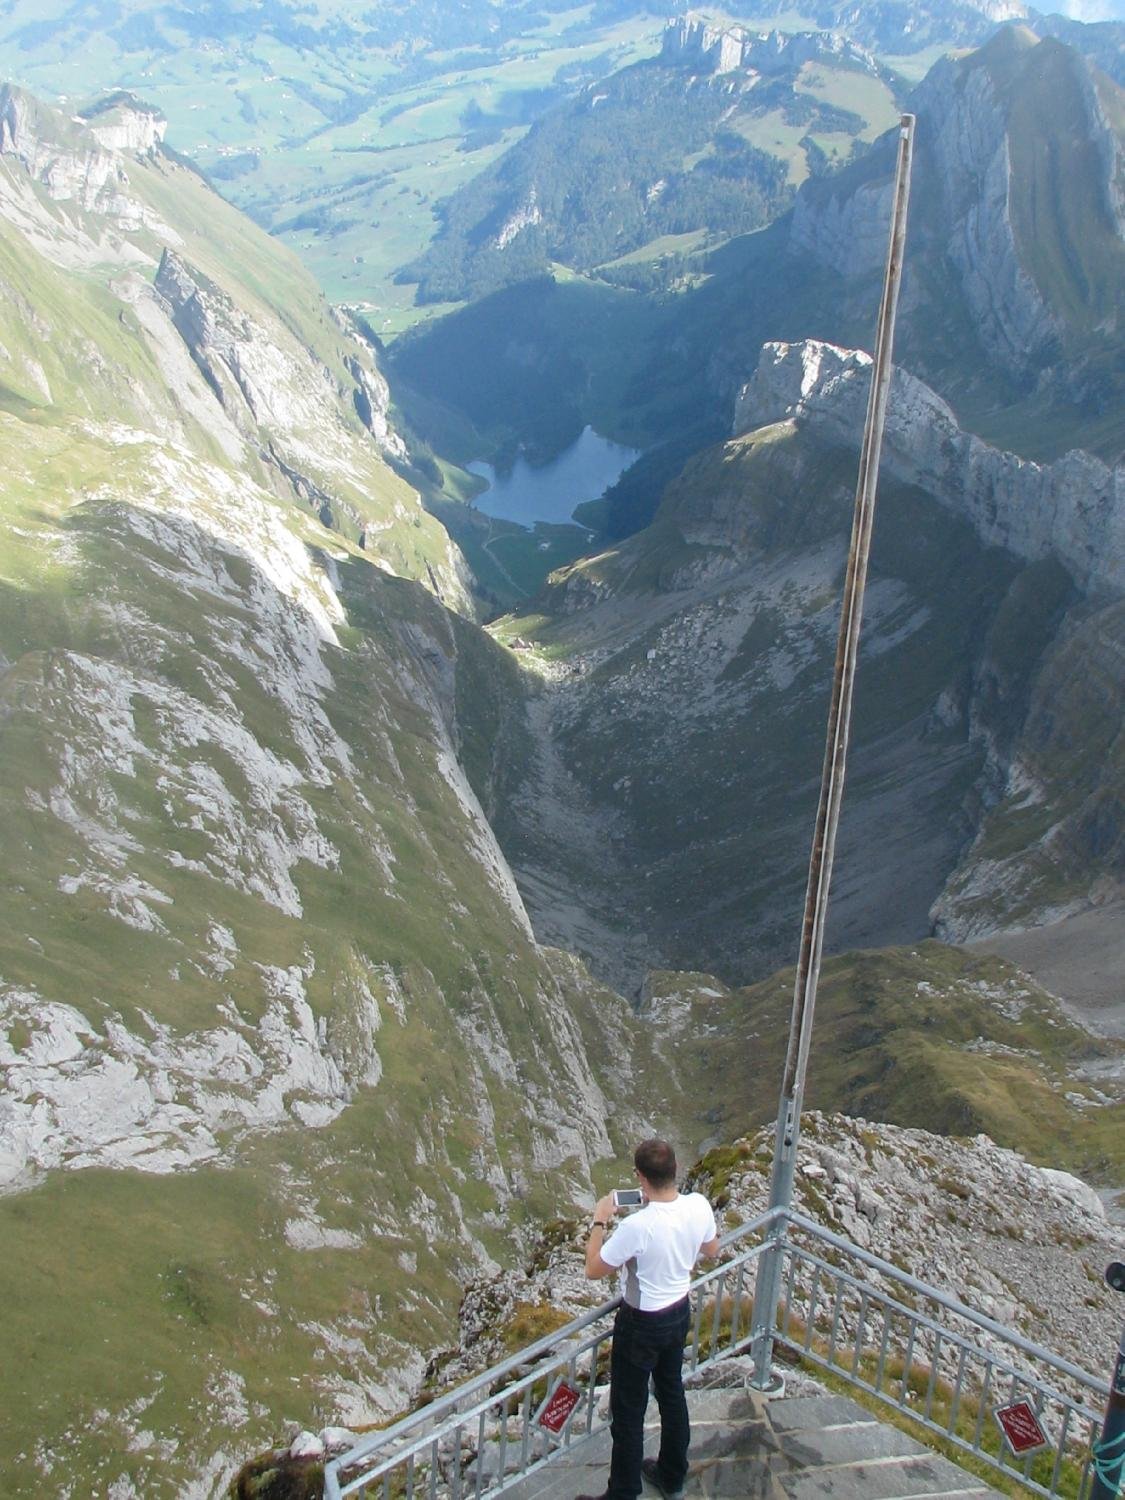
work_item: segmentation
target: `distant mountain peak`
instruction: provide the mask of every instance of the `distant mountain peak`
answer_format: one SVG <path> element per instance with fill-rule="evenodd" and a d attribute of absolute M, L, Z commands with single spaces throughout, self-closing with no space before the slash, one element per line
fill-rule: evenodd
<path fill-rule="evenodd" d="M 662 39 L 661 62 L 677 64 L 693 64 L 702 71 L 719 75 L 741 70 L 763 73 L 797 70 L 807 62 L 821 59 L 856 64 L 875 72 L 878 66 L 872 52 L 834 31 L 818 30 L 788 33 L 777 30 L 751 31 L 741 26 L 720 26 L 691 11 L 668 21 Z"/>
<path fill-rule="evenodd" d="M 1125 273 L 1125 193 L 1121 169 L 1125 94 L 1080 52 L 1054 39 L 1037 40 L 1024 26 L 1007 26 L 974 54 L 937 63 L 909 100 L 918 122 L 903 325 L 903 350 L 926 363 L 916 329 L 963 329 L 947 346 L 953 360 L 962 359 L 954 344 L 978 352 L 961 360 L 960 388 L 972 388 L 986 365 L 999 372 L 1017 397 L 1053 395 L 1059 411 L 1072 407 L 1101 418 L 1117 406 L 1115 375 Z M 790 244 L 847 280 L 875 279 L 883 266 L 893 164 L 893 135 L 887 133 L 864 156 L 833 175 L 809 180 L 798 191 L 790 226 Z M 1088 437 L 1083 444 L 1115 459 L 1120 451 L 1108 426 L 1100 446 Z"/>
<path fill-rule="evenodd" d="M 150 152 L 163 142 L 167 127 L 167 120 L 159 109 L 139 99 L 128 91 L 117 90 L 80 111 L 80 116 L 100 144 L 108 150 Z"/>

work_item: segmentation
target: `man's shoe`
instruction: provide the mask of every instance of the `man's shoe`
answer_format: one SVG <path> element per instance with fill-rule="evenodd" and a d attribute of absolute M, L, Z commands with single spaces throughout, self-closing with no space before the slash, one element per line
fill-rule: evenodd
<path fill-rule="evenodd" d="M 670 1488 L 661 1477 L 658 1464 L 655 1459 L 644 1459 L 642 1465 L 642 1473 L 645 1480 L 655 1487 L 665 1500 L 684 1500 L 684 1488 Z"/>
<path fill-rule="evenodd" d="M 597 1496 L 587 1495 L 581 1495 L 575 1498 L 577 1500 L 608 1500 L 608 1490 Z"/>

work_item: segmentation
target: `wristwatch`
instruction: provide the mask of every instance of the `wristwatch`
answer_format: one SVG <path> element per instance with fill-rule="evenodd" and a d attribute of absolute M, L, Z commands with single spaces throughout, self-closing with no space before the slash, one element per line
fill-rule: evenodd
<path fill-rule="evenodd" d="M 591 1229 L 596 1228 L 600 1228 L 604 1231 L 608 1228 L 608 1224 L 606 1222 L 596 1220 L 591 1223 Z"/>

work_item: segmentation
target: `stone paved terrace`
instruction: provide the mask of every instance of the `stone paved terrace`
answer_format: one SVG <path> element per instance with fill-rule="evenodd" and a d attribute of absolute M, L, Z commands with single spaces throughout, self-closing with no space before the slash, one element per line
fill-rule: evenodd
<path fill-rule="evenodd" d="M 693 1436 L 691 1469 L 684 1500 L 744 1497 L 748 1500 L 904 1500 L 925 1496 L 945 1500 L 976 1500 L 1000 1493 L 845 1396 L 820 1392 L 765 1400 L 743 1389 L 710 1389 L 689 1391 Z M 519 1500 L 571 1500 L 579 1494 L 602 1495 L 608 1479 L 609 1437 L 605 1432 L 507 1493 Z M 653 1399 L 646 1431 L 646 1455 L 655 1456 L 659 1438 L 658 1417 Z M 658 1494 L 646 1485 L 645 1500 Z"/>

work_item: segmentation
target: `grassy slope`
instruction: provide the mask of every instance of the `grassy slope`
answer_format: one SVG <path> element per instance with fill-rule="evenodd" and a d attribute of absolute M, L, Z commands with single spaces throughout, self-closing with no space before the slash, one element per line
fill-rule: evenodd
<path fill-rule="evenodd" d="M 782 76 L 698 78 L 658 59 L 610 75 L 586 92 L 546 113 L 527 136 L 453 195 L 442 207 L 442 226 L 431 250 L 410 269 L 421 281 L 420 298 L 476 296 L 545 268 L 546 256 L 581 271 L 609 261 L 621 268 L 624 256 L 651 244 L 650 260 L 657 261 L 668 236 L 699 230 L 707 247 L 770 220 L 808 173 L 812 155 L 830 162 L 848 154 L 854 136 L 868 140 L 892 123 L 896 108 L 883 80 L 825 63 Z M 500 226 L 535 197 L 537 223 L 500 248 L 492 244 Z"/>
<path fill-rule="evenodd" d="M 82 1171 L 0 1204 L 6 1225 L 3 1282 L 12 1351 L 1 1397 L 17 1431 L 39 1435 L 51 1453 L 103 1491 L 120 1472 L 132 1474 L 146 1494 L 175 1493 L 216 1448 L 267 1442 L 294 1412 L 305 1422 L 373 1405 L 419 1349 L 444 1339 L 457 1302 L 456 1283 L 478 1253 L 456 1228 L 462 1222 L 499 1257 L 511 1254 L 511 1229 L 551 1207 L 562 1180 L 585 1183 L 575 1160 L 551 1184 L 517 1164 L 543 1131 L 526 1118 L 529 1094 L 548 1119 L 564 1109 L 549 1102 L 573 1063 L 560 1059 L 550 1006 L 575 1016 L 604 1065 L 610 1054 L 593 1006 L 624 1012 L 531 947 L 470 856 L 461 812 L 435 766 L 432 722 L 416 698 L 419 665 L 399 633 L 416 629 L 455 660 L 464 759 L 486 796 L 496 724 L 519 703 L 506 660 L 471 628 L 449 619 L 417 586 L 387 578 L 361 558 L 341 568 L 350 617 L 346 650 L 330 653 L 334 684 L 327 711 L 354 754 L 355 776 L 306 793 L 321 830 L 341 852 L 338 868 L 296 867 L 304 915 L 296 919 L 214 877 L 171 868 L 164 850 L 206 859 L 208 839 L 170 821 L 171 798 L 150 769 L 91 778 L 89 816 L 115 798 L 139 847 L 128 869 L 172 897 L 163 933 L 141 932 L 118 921 L 95 890 L 62 897 L 58 874 L 87 866 L 90 855 L 72 829 L 28 803 L 29 790 L 49 795 L 67 746 L 80 750 L 98 730 L 82 705 L 43 697 L 38 684 L 60 648 L 133 669 L 206 705 L 218 671 L 258 744 L 300 764 L 289 718 L 227 641 L 252 612 L 253 565 L 230 555 L 221 567 L 244 578 L 248 593 L 225 604 L 167 584 L 175 555 L 133 545 L 110 507 L 66 511 L 76 477 L 96 478 L 88 453 L 67 449 L 68 481 L 49 505 L 40 491 L 4 496 L 5 555 L 23 570 L 0 590 L 0 650 L 14 664 L 5 681 L 3 780 L 6 897 L 0 943 L 4 981 L 84 1011 L 99 1029 L 115 1017 L 134 1027 L 142 1010 L 179 1037 L 216 1024 L 220 1006 L 233 1004 L 246 1027 L 265 1012 L 258 964 L 316 966 L 306 988 L 313 1011 L 348 1055 L 354 977 L 393 971 L 408 1008 L 402 1026 L 387 1015 L 377 1043 L 383 1078 L 323 1132 L 292 1123 L 257 1141 L 218 1130 L 232 1164 L 167 1179 Z M 283 1223 L 310 1213 L 357 1237 L 358 1249 L 299 1250 L 284 1241 Z M 497 1200 L 483 1167 L 497 1152 L 527 1184 L 525 1200 L 489 1221 Z M 230 929 L 238 949 L 233 970 L 220 977 L 195 963 L 212 922 Z M 474 1032 L 521 1057 L 519 1082 L 472 1059 Z M 42 480 L 33 429 L 4 417 L 18 450 Z M 41 1488 L 43 1477 L 18 1476 L 11 1447 L 0 1456 L 8 1494 Z M 384 838 L 395 857 L 393 888 L 371 858 L 372 836 Z M 239 768 L 220 754 L 212 768 L 244 800 Z M 181 1445 L 124 1452 L 137 1429 Z M 136 699 L 137 729 L 168 755 L 159 719 L 148 724 Z M 244 1380 L 249 1414 L 221 1391 Z M 418 1256 L 418 1281 L 402 1277 L 399 1255 Z M 114 487 L 127 491 L 129 478 L 114 455 Z M 419 1207 L 419 1176 L 433 1205 Z"/>
<path fill-rule="evenodd" d="M 499 33 L 477 12 L 478 35 L 472 35 L 473 14 L 431 16 L 415 7 L 401 7 L 400 37 L 442 35 L 450 44 L 442 51 L 427 45 L 424 56 L 391 35 L 396 18 L 381 13 L 378 36 L 348 11 L 325 3 L 296 15 L 272 6 L 248 24 L 246 15 L 194 17 L 207 43 L 180 30 L 182 19 L 164 9 L 147 25 L 144 4 L 128 7 L 137 15 L 114 27 L 55 5 L 26 5 L 17 0 L 0 25 L 0 72 L 47 96 L 82 101 L 111 86 L 128 87 L 163 110 L 170 120 L 170 143 L 216 176 L 227 196 L 284 237 L 332 299 L 364 304 L 382 333 L 393 333 L 417 319 L 412 290 L 394 285 L 394 270 L 423 250 L 437 228 L 432 206 L 520 136 L 535 113 L 595 67 L 608 71 L 654 51 L 659 27 L 648 14 L 592 25 L 588 12 L 561 7 L 524 18 L 517 6 L 505 6 Z M 475 103 L 500 132 L 498 142 L 470 142 L 465 113 Z"/>
<path fill-rule="evenodd" d="M 1044 392 L 1029 391 L 988 358 L 943 249 L 949 230 L 935 207 L 942 195 L 927 184 L 924 140 L 920 143 L 911 226 L 911 293 L 898 322 L 898 356 L 952 402 L 964 424 L 1001 447 L 1046 460 L 1078 445 L 1111 459 L 1121 451 L 1121 403 L 1118 382 L 1122 247 L 1098 198 L 1100 168 L 1084 124 L 1084 98 L 1092 88 L 1111 127 L 1121 134 L 1121 90 L 1102 77 L 1090 84 L 1079 56 L 1056 42 L 1025 48 L 993 47 L 959 65 L 993 69 L 1001 102 L 1009 111 L 1013 176 L 1011 217 L 1021 261 L 1058 317 L 1063 332 L 1061 377 Z M 634 336 L 606 344 L 621 351 L 614 407 L 627 414 L 634 440 L 647 444 L 726 405 L 731 390 L 752 370 L 763 340 L 819 337 L 851 347 L 870 347 L 878 290 L 874 276 L 847 285 L 832 271 L 792 253 L 785 220 L 763 232 L 738 239 L 707 257 L 705 282 L 662 301 L 637 297 Z M 505 347 L 502 297 L 474 307 L 475 337 L 463 348 L 453 329 L 468 334 L 469 322 L 443 321 L 407 353 L 415 384 L 466 411 L 475 398 L 472 388 L 515 378 L 516 368 Z M 891 170 L 886 141 L 865 157 L 804 189 L 812 200 L 844 197 Z M 580 404 L 599 421 L 583 374 L 591 360 L 578 343 L 577 362 L 556 362 L 550 394 L 558 405 Z M 547 342 L 552 324 L 546 304 L 523 307 L 528 344 Z M 571 287 L 575 305 L 596 309 L 597 291 L 578 281 Z"/>
<path fill-rule="evenodd" d="M 602 1134 L 607 1107 L 584 1071 L 586 1053 L 608 1080 L 620 1079 L 629 1013 L 570 962 L 535 948 L 475 856 L 468 817 L 439 767 L 441 712 L 483 799 L 489 799 L 496 734 L 517 746 L 522 690 L 504 653 L 413 582 L 395 577 L 260 485 L 261 470 L 231 471 L 169 390 L 132 314 L 105 286 L 112 273 L 60 274 L 5 227 L 0 244 L 9 295 L 0 306 L 0 339 L 10 354 L 0 429 L 8 463 L 0 483 L 1 800 L 5 847 L 0 952 L 5 1006 L 17 991 L 83 1013 L 108 1054 L 118 1023 L 143 1046 L 158 1027 L 169 1047 L 226 1025 L 252 1044 L 268 1010 L 265 968 L 302 969 L 310 1012 L 355 1094 L 349 1108 L 319 1131 L 299 1120 L 318 1095 L 297 1083 L 261 1135 L 214 1111 L 215 1160 L 181 1176 L 74 1170 L 0 1202 L 10 1346 L 0 1397 L 11 1424 L 0 1458 L 5 1493 L 105 1491 L 123 1473 L 146 1495 L 180 1494 L 219 1449 L 243 1452 L 271 1439 L 295 1413 L 303 1423 L 395 1404 L 419 1356 L 452 1326 L 459 1282 L 487 1250 L 510 1257 L 518 1227 L 587 1185 L 586 1147 Z M 327 360 L 339 361 L 339 343 L 298 265 L 220 205 L 208 243 L 191 228 L 211 201 L 196 177 L 161 161 L 131 171 L 131 187 L 187 214 L 188 252 L 265 322 L 273 274 L 290 297 L 289 326 Z M 290 868 L 302 914 L 291 915 L 247 886 L 274 869 L 262 850 L 295 837 L 291 808 L 258 779 L 263 756 L 294 771 L 296 788 L 338 861 L 298 855 Z M 334 585 L 347 613 L 336 645 L 316 647 L 330 674 L 318 688 L 299 649 L 311 596 L 280 593 L 267 518 L 288 534 L 315 590 Z M 59 884 L 94 871 L 118 886 L 125 875 L 164 893 L 156 929 L 128 925 L 103 886 Z M 309 737 L 346 742 L 352 771 L 317 782 L 309 768 Z M 163 1084 L 189 1113 L 223 1090 L 217 1079 L 187 1080 L 173 1064 Z M 15 1007 L 1 1038 L 16 1072 L 43 1038 Z M 363 989 L 379 1008 L 379 1087 L 364 1086 Z M 230 829 L 192 791 L 204 778 L 230 795 Z M 232 934 L 231 968 L 220 971 L 204 957 L 214 925 Z M 132 842 L 123 870 L 90 839 L 99 826 Z M 283 1233 L 287 1221 L 311 1221 L 326 1247 L 302 1250 Z M 207 726 L 220 721 L 246 735 L 254 753 L 234 755 Z M 123 684 L 124 709 L 91 692 L 90 681 Z M 77 818 L 54 815 L 48 801 L 64 784 Z M 410 497 L 399 481 L 390 479 L 375 508 Z M 252 1077 L 226 1083 L 235 1104 L 257 1087 Z M 122 441 L 120 423 L 150 426 L 148 440 Z M 154 481 L 154 459 L 174 464 L 170 488 Z M 162 423 L 179 432 L 184 451 L 161 446 Z M 283 688 L 288 664 L 302 687 L 295 701 Z M 136 743 L 125 759 L 112 748 L 123 732 Z M 161 517 L 191 495 L 191 516 Z M 25 359 L 40 361 L 50 395 Z"/>
<path fill-rule="evenodd" d="M 912 947 L 848 953 L 826 961 L 821 977 L 805 1105 L 961 1137 L 983 1133 L 1041 1164 L 1065 1167 L 1101 1182 L 1119 1182 L 1125 1166 L 1125 1100 L 1099 1104 L 1099 1091 L 1082 1073 L 1083 1065 L 1120 1056 L 1120 1044 L 1093 1040 L 1046 994 L 1008 963 L 928 941 Z M 785 970 L 754 986 L 716 996 L 714 980 L 694 989 L 682 976 L 665 976 L 656 986 L 657 997 L 688 996 L 699 1039 L 683 1049 L 685 1063 L 703 1097 L 718 1107 L 707 1116 L 718 1138 L 728 1138 L 775 1116 L 792 1000 L 793 970 Z"/>
<path fill-rule="evenodd" d="M 987 440 L 1036 456 L 1053 456 L 1079 444 L 1113 461 L 1125 448 L 1120 381 L 1120 332 L 1125 282 L 1125 245 L 1110 215 L 1104 189 L 1105 161 L 1088 125 L 1092 98 L 1119 144 L 1125 136 L 1125 93 L 1107 78 L 1094 72 L 1070 47 L 1049 38 L 1034 46 L 992 46 L 965 65 L 988 66 L 1008 117 L 1012 182 L 1009 213 L 1020 261 L 1056 321 L 1060 337 L 1059 354 L 1076 369 L 1072 390 L 1052 388 L 1049 393 L 1019 393 L 1007 404 L 971 396 L 971 373 L 964 381 L 978 429 Z"/>
<path fill-rule="evenodd" d="M 1085 341 L 1095 329 L 1120 312 L 1125 278 L 1125 246 L 1111 221 L 1100 181 L 1105 172 L 1096 143 L 1087 137 L 1089 72 L 1072 50 L 1049 38 L 1025 55 L 1015 75 L 998 79 L 1008 105 L 1013 177 L 1012 221 L 1021 259 L 1046 300 L 1074 338 Z M 1100 93 L 1112 127 L 1120 132 L 1125 122 L 1122 93 L 1104 80 Z"/>
<path fill-rule="evenodd" d="M 951 880 L 942 915 L 955 917 L 961 931 L 983 931 L 1042 920 L 1042 914 L 1083 907 L 1092 895 L 1109 897 L 1125 868 L 1125 736 L 1122 732 L 1119 665 L 1125 633 L 1125 605 L 1116 601 L 1071 611 L 1057 636 L 1047 642 L 1040 666 L 1026 686 L 1027 713 L 1012 748 L 1018 771 L 996 802 L 984 810 L 977 836 Z"/>
<path fill-rule="evenodd" d="M 450 551 L 443 530 L 421 509 L 414 491 L 389 467 L 360 423 L 350 400 L 354 382 L 344 358 L 368 358 L 358 345 L 342 337 L 324 298 L 296 257 L 217 196 L 194 171 L 159 153 L 152 158 L 128 162 L 128 191 L 159 223 L 174 226 L 171 242 L 181 257 L 254 321 L 261 337 L 272 342 L 296 376 L 319 394 L 320 409 L 311 429 L 290 428 L 257 434 L 262 445 L 272 441 L 294 466 L 335 497 L 340 511 L 370 524 L 385 558 L 397 572 L 426 579 L 430 568 L 447 575 Z M 183 409 L 180 392 L 165 389 L 165 376 L 141 332 L 136 315 L 110 286 L 120 267 L 111 260 L 75 275 L 29 253 L 19 233 L 0 223 L 0 251 L 9 285 L 17 295 L 0 308 L 5 345 L 43 367 L 50 390 L 50 403 L 15 360 L 0 373 L 0 401 L 54 406 L 51 422 L 67 411 L 117 418 L 147 430 L 154 408 L 168 421 L 188 421 L 191 441 L 211 459 L 225 461 L 212 440 Z M 51 112 L 39 110 L 40 127 L 64 150 L 81 157 L 90 147 L 89 137 Z M 103 216 L 47 203 L 47 211 L 97 240 L 106 230 Z M 150 277 L 168 237 L 143 227 L 129 236 L 138 252 L 152 259 Z M 248 452 L 246 464 L 260 482 L 264 472 Z M 40 324 L 24 315 L 25 308 L 34 308 Z"/>

